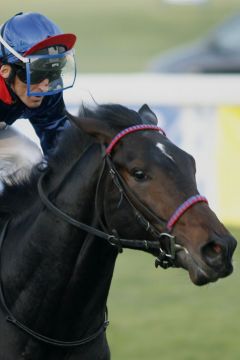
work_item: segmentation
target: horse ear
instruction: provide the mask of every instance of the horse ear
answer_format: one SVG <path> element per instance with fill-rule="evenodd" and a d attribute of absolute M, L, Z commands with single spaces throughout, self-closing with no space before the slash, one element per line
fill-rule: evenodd
<path fill-rule="evenodd" d="M 69 120 L 72 125 L 77 127 L 84 131 L 86 133 L 97 138 L 100 142 L 105 143 L 110 142 L 108 141 L 112 139 L 113 135 L 111 130 L 107 124 L 95 118 L 81 116 L 75 116 L 66 111 L 66 114 Z"/>
<path fill-rule="evenodd" d="M 158 124 L 158 120 L 156 115 L 155 114 L 149 107 L 147 104 L 144 104 L 138 111 L 139 114 L 141 118 L 144 122 L 144 123 L 156 125 Z"/>

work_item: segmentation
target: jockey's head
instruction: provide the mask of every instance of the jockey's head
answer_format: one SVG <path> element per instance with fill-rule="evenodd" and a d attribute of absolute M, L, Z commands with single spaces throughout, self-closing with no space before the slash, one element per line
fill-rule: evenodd
<path fill-rule="evenodd" d="M 29 106 L 29 101 L 34 100 L 36 107 L 40 105 L 43 96 L 55 94 L 73 86 L 76 74 L 76 69 L 73 49 L 76 39 L 75 34 L 63 34 L 56 24 L 46 17 L 38 13 L 20 13 L 11 18 L 1 26 L 0 41 L 0 74 L 11 88 L 21 100 Z M 25 90 L 25 98 L 21 97 Z"/>

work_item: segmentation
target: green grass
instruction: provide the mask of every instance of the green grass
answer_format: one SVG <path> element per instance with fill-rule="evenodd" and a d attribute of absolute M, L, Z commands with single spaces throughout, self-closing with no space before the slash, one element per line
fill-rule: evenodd
<path fill-rule="evenodd" d="M 66 1 L 60 0 L 43 1 L 35 0 L 11 0 L 1 10 L 0 20 L 3 22 L 14 14 L 20 11 L 37 11 L 45 14 L 57 22 L 65 32 L 75 32 L 78 36 L 77 53 L 79 72 L 120 72 L 143 71 L 152 57 L 167 49 L 196 39 L 207 33 L 209 29 L 240 9 L 239 0 L 209 0 L 208 4 L 200 7 L 190 6 L 168 6 L 161 0 L 103 0 L 99 1 L 87 0 L 70 0 Z"/>
<path fill-rule="evenodd" d="M 135 251 L 126 251 L 119 257 L 115 271 L 109 301 L 109 307 L 110 325 L 108 334 L 113 360 L 203 360 L 239 360 L 240 356 L 239 336 L 240 330 L 240 310 L 239 299 L 240 295 L 239 282 L 240 278 L 239 257 L 239 249 L 234 256 L 235 271 L 230 277 L 220 280 L 216 283 L 201 287 L 196 287 L 190 282 L 187 272 L 179 269 L 159 270 L 154 269 L 154 259 L 149 255 Z M 233 233 L 239 240 L 240 236 L 240 229 L 233 229 Z"/>

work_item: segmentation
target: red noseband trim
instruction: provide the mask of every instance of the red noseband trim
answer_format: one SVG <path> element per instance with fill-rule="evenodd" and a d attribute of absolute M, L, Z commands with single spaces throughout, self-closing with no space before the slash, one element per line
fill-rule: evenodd
<path fill-rule="evenodd" d="M 203 196 L 199 195 L 195 195 L 186 200 L 183 204 L 179 206 L 170 218 L 167 224 L 167 230 L 170 232 L 173 228 L 176 223 L 183 214 L 191 207 L 195 204 L 200 202 L 204 202 L 208 204 L 208 200 Z"/>

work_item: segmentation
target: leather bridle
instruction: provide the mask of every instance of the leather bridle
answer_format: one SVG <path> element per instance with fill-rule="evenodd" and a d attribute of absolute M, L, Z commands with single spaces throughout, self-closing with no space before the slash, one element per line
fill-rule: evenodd
<path fill-rule="evenodd" d="M 40 177 L 38 183 L 38 189 L 39 195 L 44 205 L 53 213 L 58 217 L 72 225 L 93 235 L 107 240 L 110 244 L 117 247 L 119 251 L 126 247 L 134 249 L 152 251 L 155 255 L 157 251 L 158 253 L 155 265 L 166 268 L 175 266 L 176 251 L 184 248 L 175 242 L 175 237 L 171 233 L 176 223 L 185 212 L 196 203 L 203 202 L 208 203 L 207 199 L 199 194 L 192 196 L 182 203 L 174 212 L 168 221 L 162 220 L 151 210 L 144 205 L 136 196 L 128 186 L 117 170 L 111 158 L 111 153 L 118 142 L 127 135 L 140 131 L 157 131 L 166 136 L 165 132 L 160 127 L 153 125 L 136 125 L 125 129 L 117 134 L 106 148 L 104 148 L 103 164 L 99 176 L 95 197 L 95 203 L 97 208 L 100 185 L 104 172 L 107 166 L 107 172 L 110 176 L 121 194 L 128 202 L 134 211 L 136 219 L 144 227 L 146 231 L 150 233 L 153 240 L 126 239 L 118 236 L 116 229 L 108 229 L 101 220 L 100 215 L 98 216 L 102 230 L 92 227 L 73 218 L 54 205 L 48 198 L 44 192 L 43 187 L 44 172 Z M 149 218 L 164 229 L 160 232 L 150 223 Z M 162 244 L 164 241 L 164 249 Z M 99 212 L 96 207 L 97 213 Z"/>
<path fill-rule="evenodd" d="M 116 248 L 121 252 L 123 248 L 128 248 L 145 250 L 157 255 L 155 263 L 156 267 L 160 266 L 165 269 L 176 266 L 176 252 L 184 248 L 176 243 L 175 238 L 171 233 L 174 226 L 181 216 L 192 206 L 197 203 L 202 202 L 208 203 L 206 198 L 198 194 L 189 198 L 180 205 L 167 222 L 162 220 L 140 201 L 128 186 L 117 170 L 111 158 L 111 153 L 116 144 L 126 135 L 139 131 L 157 131 L 166 136 L 163 130 L 157 126 L 151 125 L 137 125 L 128 128 L 117 134 L 110 143 L 107 148 L 104 149 L 105 153 L 102 166 L 98 180 L 95 198 L 96 209 L 99 214 L 98 218 L 101 228 L 101 230 L 81 222 L 73 218 L 53 204 L 45 193 L 43 187 L 44 178 L 46 174 L 47 166 L 40 164 L 39 169 L 42 173 L 39 178 L 38 183 L 38 192 L 41 200 L 48 210 L 64 221 L 86 232 L 103 239 Z M 149 233 L 152 240 L 132 239 L 126 239 L 118 236 L 116 229 L 108 229 L 102 220 L 98 207 L 98 201 L 100 189 L 100 185 L 105 171 L 110 175 L 113 182 L 122 196 L 125 198 L 133 210 L 136 218 L 140 225 L 144 227 L 145 231 Z M 97 338 L 108 326 L 107 311 L 104 322 L 96 332 L 88 337 L 79 340 L 68 342 L 47 337 L 34 331 L 23 324 L 16 319 L 9 309 L 5 299 L 0 267 L 0 301 L 7 321 L 13 324 L 37 340 L 51 345 L 69 348 L 80 346 L 90 342 Z M 2 253 L 2 249 L 9 222 L 8 220 L 3 228 L 0 239 L 0 254 Z M 160 233 L 151 223 L 149 218 L 163 229 Z"/>

